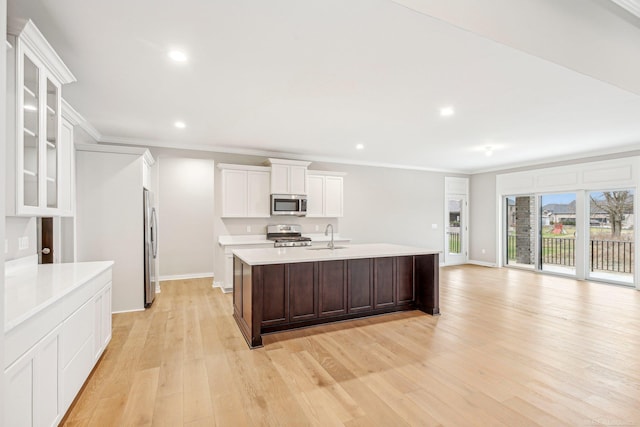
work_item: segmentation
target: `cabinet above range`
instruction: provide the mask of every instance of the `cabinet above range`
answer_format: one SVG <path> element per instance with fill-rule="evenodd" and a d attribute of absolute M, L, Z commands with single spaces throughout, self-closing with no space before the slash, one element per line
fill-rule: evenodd
<path fill-rule="evenodd" d="M 222 218 L 268 218 L 272 215 L 270 195 L 275 194 L 288 194 L 305 195 L 308 203 L 306 216 L 334 218 L 343 216 L 343 189 L 345 172 L 307 171 L 308 162 L 273 159 L 269 159 L 270 166 L 256 166 L 229 164 L 221 163 L 217 165 L 221 172 L 221 194 Z M 301 190 L 297 193 L 291 193 L 291 189 Z M 300 184 L 300 179 L 304 179 L 304 185 Z M 280 175 L 275 180 L 273 175 Z M 290 168 L 287 172 L 282 169 Z"/>

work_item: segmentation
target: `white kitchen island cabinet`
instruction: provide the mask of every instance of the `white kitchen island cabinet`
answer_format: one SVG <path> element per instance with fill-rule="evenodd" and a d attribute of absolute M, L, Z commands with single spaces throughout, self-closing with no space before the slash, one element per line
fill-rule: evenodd
<path fill-rule="evenodd" d="M 4 390 L 8 400 L 3 417 L 6 426 L 49 426 L 58 424 L 71 404 L 110 340 L 111 318 L 110 299 L 112 262 L 103 262 L 36 265 L 7 270 L 5 294 L 5 319 Z M 96 311 L 95 302 L 100 299 L 100 310 Z M 95 341 L 99 343 L 100 352 L 96 353 Z"/>

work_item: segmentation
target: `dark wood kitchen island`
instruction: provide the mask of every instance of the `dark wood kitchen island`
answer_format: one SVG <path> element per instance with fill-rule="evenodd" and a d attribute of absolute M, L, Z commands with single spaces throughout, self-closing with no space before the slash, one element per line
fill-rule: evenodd
<path fill-rule="evenodd" d="M 386 313 L 416 309 L 432 315 L 439 315 L 439 252 L 417 248 L 388 244 L 360 244 L 332 250 L 326 248 L 310 247 L 251 249 L 234 250 L 234 267 L 233 290 L 234 317 L 249 346 L 253 348 L 262 346 L 262 334 Z"/>

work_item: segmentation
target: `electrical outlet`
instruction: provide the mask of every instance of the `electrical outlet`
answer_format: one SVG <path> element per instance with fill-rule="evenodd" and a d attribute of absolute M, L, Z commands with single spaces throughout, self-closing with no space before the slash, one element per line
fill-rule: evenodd
<path fill-rule="evenodd" d="M 437 226 L 439 225 L 435 224 L 430 225 L 432 226 L 432 229 L 436 229 L 439 227 Z"/>
<path fill-rule="evenodd" d="M 9 250 L 9 248 L 8 239 L 5 239 L 5 248 L 4 253 L 7 254 Z"/>
<path fill-rule="evenodd" d="M 246 226 L 246 232 L 251 232 L 251 226 Z"/>
<path fill-rule="evenodd" d="M 319 225 L 315 225 L 315 231 L 319 231 Z"/>
<path fill-rule="evenodd" d="M 482 254 L 485 254 L 486 252 L 485 248 L 484 250 L 483 248 L 481 251 Z"/>

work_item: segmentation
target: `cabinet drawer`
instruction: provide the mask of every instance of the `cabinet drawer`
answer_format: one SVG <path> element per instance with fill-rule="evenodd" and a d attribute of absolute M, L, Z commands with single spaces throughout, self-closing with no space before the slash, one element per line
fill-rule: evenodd
<path fill-rule="evenodd" d="M 89 375 L 94 365 L 93 352 L 93 341 L 90 336 L 81 346 L 77 353 L 62 372 L 62 413 L 65 413 L 75 398 L 80 389 Z"/>
<path fill-rule="evenodd" d="M 71 360 L 81 348 L 84 343 L 93 335 L 94 321 L 94 305 L 92 300 L 84 305 L 64 322 L 62 329 L 62 339 L 61 366 L 66 367 Z"/>

